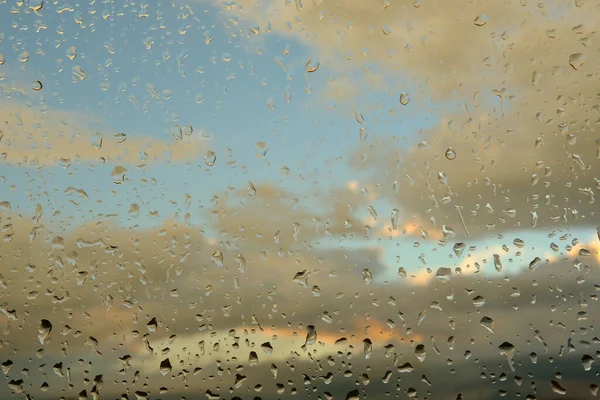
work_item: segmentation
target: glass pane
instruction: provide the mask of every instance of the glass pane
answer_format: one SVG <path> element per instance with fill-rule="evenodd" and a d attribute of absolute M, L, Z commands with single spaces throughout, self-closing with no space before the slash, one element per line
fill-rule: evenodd
<path fill-rule="evenodd" d="M 1 399 L 328 399 L 418 398 L 423 399 L 586 399 L 597 395 L 599 367 L 600 217 L 596 200 L 600 186 L 600 99 L 598 38 L 600 3 L 589 0 L 455 0 L 194 0 L 150 1 L 118 0 L 0 0 L 0 327 Z"/>

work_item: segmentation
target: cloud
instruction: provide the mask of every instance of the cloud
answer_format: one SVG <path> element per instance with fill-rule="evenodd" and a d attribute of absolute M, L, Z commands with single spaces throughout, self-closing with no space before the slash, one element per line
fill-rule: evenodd
<path fill-rule="evenodd" d="M 12 267 L 2 272 L 3 308 L 16 311 L 16 322 L 1 315 L 7 345 L 14 351 L 15 368 L 7 376 L 15 380 L 38 348 L 43 348 L 47 374 L 56 362 L 79 372 L 78 359 L 93 360 L 90 375 L 104 374 L 103 395 L 119 395 L 123 389 L 113 382 L 128 382 L 128 387 L 155 392 L 162 386 L 182 388 L 184 376 L 193 391 L 234 386 L 236 372 L 248 377 L 234 392 L 239 393 L 263 383 L 264 398 L 275 395 L 276 385 L 289 379 L 302 388 L 302 373 L 310 377 L 319 362 L 319 376 L 333 375 L 333 387 L 315 378 L 319 390 L 343 390 L 340 362 L 351 359 L 355 378 L 366 372 L 374 381 L 368 392 L 387 391 L 377 383 L 389 369 L 397 379 L 399 366 L 409 361 L 416 371 L 403 378 L 403 383 L 429 391 L 419 379 L 424 374 L 435 383 L 449 378 L 448 358 L 468 382 L 480 382 L 480 369 L 463 356 L 469 350 L 480 362 L 506 365 L 495 347 L 508 340 L 518 348 L 517 369 L 530 371 L 528 353 L 552 354 L 571 337 L 570 330 L 556 328 L 557 315 L 551 304 L 565 310 L 558 321 L 571 329 L 594 314 L 595 278 L 600 270 L 594 257 L 582 257 L 583 265 L 573 269 L 574 260 L 559 260 L 522 273 L 454 276 L 446 283 L 434 280 L 408 286 L 400 277 L 385 284 L 363 279 L 366 268 L 376 277 L 389 269 L 371 249 L 323 249 L 309 244 L 326 233 L 309 230 L 294 241 L 292 221 L 311 221 L 311 209 L 285 207 L 294 195 L 276 187 L 255 185 L 255 196 L 237 203 L 222 193 L 217 220 L 202 227 L 190 227 L 173 220 L 147 230 L 126 230 L 108 221 L 90 222 L 63 232 L 39 218 L 6 212 L 2 215 L 0 253 Z M 575 358 L 563 369 L 581 372 L 580 357 L 589 351 L 584 343 L 575 342 Z M 40 319 L 52 321 L 53 329 L 43 347 L 37 338 Z M 303 350 L 308 325 L 315 325 L 317 341 Z M 415 345 L 424 344 L 428 355 L 422 364 L 415 355 Z M 53 391 L 67 386 L 63 378 L 48 377 Z M 173 369 L 163 378 L 159 364 L 168 357 Z M 287 229 L 277 244 L 269 232 L 277 228 Z M 278 366 L 279 378 L 266 381 L 271 364 Z M 492 318 L 494 334 L 480 324 L 482 317 Z M 32 377 L 27 380 L 34 395 L 42 378 Z M 249 366 L 250 351 L 258 352 L 259 365 Z M 372 342 L 372 357 L 365 358 L 365 338 Z M 268 340 L 274 349 L 269 355 L 260 346 Z M 219 232 L 216 241 L 209 241 L 207 232 Z M 127 369 L 119 358 L 131 356 Z M 492 395 L 488 384 L 480 398 Z M 305 270 L 306 282 L 296 274 Z M 579 307 L 581 299 L 586 299 L 587 308 Z M 142 375 L 133 383 L 135 370 Z M 517 329 L 530 324 L 531 330 Z M 61 350 L 68 341 L 66 354 Z"/>
<path fill-rule="evenodd" d="M 130 136 L 120 133 L 111 134 L 101 133 L 93 133 L 93 128 L 89 125 L 93 118 L 83 120 L 81 116 L 73 112 L 38 108 L 23 104 L 8 103 L 3 105 L 0 115 L 2 123 L 0 145 L 0 158 L 3 163 L 29 166 L 46 167 L 60 165 L 65 167 L 78 162 L 88 163 L 92 162 L 134 164 L 144 164 L 158 162 L 182 162 L 196 159 L 207 151 L 207 141 L 194 135 L 182 134 L 181 139 L 159 140 L 150 137 Z"/>

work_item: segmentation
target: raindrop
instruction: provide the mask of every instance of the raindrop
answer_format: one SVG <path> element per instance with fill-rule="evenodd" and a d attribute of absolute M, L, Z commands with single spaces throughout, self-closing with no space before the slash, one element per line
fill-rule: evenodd
<path fill-rule="evenodd" d="M 18 59 L 20 62 L 25 63 L 29 60 L 29 53 L 27 51 L 23 51 L 23 52 L 19 54 Z"/>
<path fill-rule="evenodd" d="M 473 298 L 473 305 L 476 307 L 481 307 L 485 305 L 486 301 L 484 297 L 482 296 L 475 296 L 477 297 Z"/>
<path fill-rule="evenodd" d="M 255 152 L 258 157 L 262 159 L 266 157 L 267 153 L 269 150 L 268 144 L 265 142 L 256 142 L 254 148 L 255 146 Z"/>
<path fill-rule="evenodd" d="M 371 284 L 372 280 L 372 274 L 370 270 L 368 269 L 364 269 L 362 273 L 363 278 L 363 282 L 368 285 Z"/>
<path fill-rule="evenodd" d="M 475 25 L 480 27 L 486 25 L 487 21 L 488 23 L 488 18 L 486 14 L 479 14 L 475 19 L 473 23 Z"/>
<path fill-rule="evenodd" d="M 43 87 L 43 85 L 41 81 L 37 80 L 35 80 L 32 87 L 33 90 L 38 91 L 42 89 Z"/>
<path fill-rule="evenodd" d="M 456 152 L 452 149 L 454 148 L 450 147 L 445 151 L 445 156 L 447 159 L 451 161 L 455 159 L 456 157 Z"/>
<path fill-rule="evenodd" d="M 593 361 L 594 363 L 594 359 L 592 356 L 588 355 L 584 355 L 581 360 L 583 367 L 585 371 L 590 371 L 592 367 Z"/>
<path fill-rule="evenodd" d="M 147 328 L 150 333 L 152 333 L 156 332 L 158 325 L 157 321 L 155 317 L 153 317 L 146 325 Z"/>
<path fill-rule="evenodd" d="M 513 241 L 513 243 L 516 247 L 521 248 L 523 248 L 525 246 L 525 242 L 519 238 L 515 238 Z"/>
<path fill-rule="evenodd" d="M 365 359 L 370 359 L 372 354 L 373 349 L 373 345 L 371 340 L 367 338 L 363 340 L 363 350 Z"/>
<path fill-rule="evenodd" d="M 562 387 L 557 381 L 553 380 L 551 381 L 552 391 L 560 395 L 563 395 L 567 394 L 567 390 Z"/>
<path fill-rule="evenodd" d="M 311 73 L 316 72 L 318 69 L 320 65 L 318 58 L 310 58 L 307 62 L 305 66 L 305 68 L 306 72 Z"/>
<path fill-rule="evenodd" d="M 171 373 L 172 367 L 169 358 L 167 358 L 160 362 L 160 373 L 164 376 L 165 376 Z"/>
<path fill-rule="evenodd" d="M 494 320 L 486 316 L 484 316 L 480 321 L 481 326 L 482 326 L 492 333 L 494 333 Z"/>
<path fill-rule="evenodd" d="M 215 265 L 220 268 L 224 266 L 223 261 L 224 257 L 222 252 L 221 251 L 217 249 L 212 255 L 211 258 Z"/>
<path fill-rule="evenodd" d="M 45 319 L 42 319 L 39 326 L 38 331 L 38 338 L 41 345 L 45 344 L 45 342 L 50 334 L 52 330 L 52 325 L 50 321 Z"/>
<path fill-rule="evenodd" d="M 214 166 L 217 157 L 215 152 L 211 150 L 207 150 L 204 159 L 205 164 L 210 167 Z"/>
<path fill-rule="evenodd" d="M 391 213 L 391 225 L 393 230 L 397 230 L 398 228 L 398 223 L 399 215 L 400 211 L 398 209 L 394 208 Z"/>
<path fill-rule="evenodd" d="M 515 346 L 508 342 L 504 342 L 497 348 L 500 350 L 500 354 L 505 356 L 507 359 L 510 368 L 513 372 L 515 371 L 514 360 L 513 361 Z"/>
<path fill-rule="evenodd" d="M 2 54 L 0 54 L 0 66 L 3 65 L 4 65 L 5 61 L 5 56 Z"/>
<path fill-rule="evenodd" d="M 405 106 L 409 104 L 411 99 L 409 94 L 405 92 L 404 92 L 400 94 L 399 101 L 401 105 Z"/>
<path fill-rule="evenodd" d="M 453 246 L 453 248 L 454 254 L 458 257 L 462 256 L 463 253 L 466 247 L 466 244 L 461 242 L 457 243 Z"/>
<path fill-rule="evenodd" d="M 436 273 L 436 279 L 440 280 L 441 281 L 449 281 L 452 275 L 452 269 L 448 267 L 439 267 Z"/>
<path fill-rule="evenodd" d="M 417 358 L 420 362 L 423 362 L 425 360 L 426 354 L 425 346 L 422 344 L 420 344 L 415 347 L 415 354 Z"/>
<path fill-rule="evenodd" d="M 258 365 L 258 361 L 259 362 L 257 353 L 255 351 L 251 351 L 249 354 L 249 365 L 252 366 Z"/>
<path fill-rule="evenodd" d="M 305 342 L 303 346 L 303 348 L 305 348 L 310 345 L 314 345 L 317 341 L 317 333 L 314 325 L 308 325 L 306 329 L 306 335 Z"/>
<path fill-rule="evenodd" d="M 529 270 L 533 271 L 534 270 L 542 263 L 542 261 L 539 257 L 535 257 L 529 264 Z"/>
<path fill-rule="evenodd" d="M 74 60 L 77 56 L 77 51 L 75 46 L 72 46 L 67 49 L 66 54 L 67 58 L 71 59 L 69 60 Z"/>
<path fill-rule="evenodd" d="M 273 348 L 270 342 L 263 342 L 265 343 L 261 344 L 261 348 L 267 356 L 271 354 L 273 350 Z"/>
<path fill-rule="evenodd" d="M 581 53 L 574 53 L 569 56 L 569 63 L 572 67 L 573 69 L 578 70 L 582 67 L 586 59 L 584 55 Z"/>

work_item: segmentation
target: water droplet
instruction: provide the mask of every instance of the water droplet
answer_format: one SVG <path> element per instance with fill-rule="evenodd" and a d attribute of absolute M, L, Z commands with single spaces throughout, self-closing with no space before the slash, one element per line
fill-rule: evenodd
<path fill-rule="evenodd" d="M 450 147 L 445 151 L 445 156 L 447 159 L 451 161 L 455 159 L 456 157 L 456 152 L 452 149 L 454 148 Z"/>
<path fill-rule="evenodd" d="M 488 21 L 488 18 L 486 14 L 479 14 L 475 19 L 473 23 L 477 26 L 481 26 L 479 27 L 486 25 Z"/>
<path fill-rule="evenodd" d="M 205 164 L 210 167 L 214 166 L 215 162 L 216 162 L 217 156 L 215 152 L 211 150 L 207 150 L 204 159 Z"/>
<path fill-rule="evenodd" d="M 510 369 L 514 372 L 515 370 L 514 361 L 513 357 L 514 357 L 515 346 L 508 342 L 504 342 L 497 348 L 500 350 L 500 354 L 505 356 L 507 359 Z"/>
<path fill-rule="evenodd" d="M 306 329 L 306 338 L 303 347 L 306 348 L 306 346 L 313 345 L 317 342 L 317 333 L 314 325 L 308 325 Z"/>
<path fill-rule="evenodd" d="M 271 354 L 273 350 L 273 348 L 270 342 L 263 342 L 265 343 L 261 344 L 261 348 L 267 356 Z"/>
<path fill-rule="evenodd" d="M 453 248 L 454 253 L 457 257 L 461 257 L 466 247 L 466 244 L 461 242 L 457 243 L 453 246 Z"/>
<path fill-rule="evenodd" d="M 391 222 L 392 230 L 396 230 L 398 229 L 398 225 L 399 215 L 400 211 L 398 209 L 394 208 L 391 213 Z"/>
<path fill-rule="evenodd" d="M 567 394 L 567 390 L 562 387 L 557 381 L 553 380 L 551 381 L 552 391 L 560 395 L 565 395 Z"/>
<path fill-rule="evenodd" d="M 363 278 L 363 282 L 368 285 L 371 284 L 372 280 L 372 274 L 370 270 L 368 269 L 364 269 L 362 273 Z"/>
<path fill-rule="evenodd" d="M 503 265 L 499 255 L 497 254 L 493 254 L 494 266 L 497 272 L 501 272 L 503 268 Z"/>
<path fill-rule="evenodd" d="M 418 315 L 417 320 L 417 325 L 421 325 L 421 323 L 425 320 L 427 315 L 427 312 L 424 308 L 423 311 L 422 309 Z"/>
<path fill-rule="evenodd" d="M 534 270 L 542 263 L 542 261 L 539 257 L 535 257 L 529 264 L 529 270 L 533 271 Z"/>
<path fill-rule="evenodd" d="M 121 166 L 115 166 L 112 170 L 110 176 L 115 184 L 124 184 L 127 171 L 126 167 Z"/>
<path fill-rule="evenodd" d="M 582 67 L 586 59 L 586 57 L 581 53 L 574 53 L 569 56 L 569 63 L 572 67 L 573 69 L 578 70 Z"/>
<path fill-rule="evenodd" d="M 255 351 L 251 351 L 249 354 L 249 366 L 253 366 L 258 365 L 259 361 L 257 353 Z"/>
<path fill-rule="evenodd" d="M 581 360 L 583 367 L 585 371 L 590 371 L 592 367 L 593 361 L 594 363 L 594 359 L 592 356 L 588 355 L 584 355 Z"/>
<path fill-rule="evenodd" d="M 477 297 L 473 298 L 473 305 L 476 307 L 481 307 L 485 305 L 486 301 L 484 297 L 482 296 L 475 296 Z"/>
<path fill-rule="evenodd" d="M 320 65 L 319 59 L 317 58 L 310 58 L 307 62 L 305 66 L 305 68 L 306 72 L 311 73 L 313 73 L 317 71 Z"/>
<path fill-rule="evenodd" d="M 71 59 L 69 60 L 74 60 L 77 56 L 77 50 L 75 46 L 71 46 L 67 49 L 66 54 L 67 58 Z"/>
<path fill-rule="evenodd" d="M 150 333 L 152 333 L 156 332 L 158 325 L 157 321 L 155 317 L 153 317 L 146 325 L 147 328 Z"/>
<path fill-rule="evenodd" d="M 160 373 L 164 376 L 165 376 L 171 373 L 172 367 L 169 358 L 165 358 L 167 359 L 162 360 L 160 364 Z"/>
<path fill-rule="evenodd" d="M 265 158 L 269 150 L 268 144 L 265 142 L 258 142 L 256 143 L 255 144 L 255 152 L 258 157 L 262 159 Z"/>
<path fill-rule="evenodd" d="M 483 317 L 482 317 L 480 321 L 480 325 L 487 329 L 489 332 L 494 333 L 494 320 L 489 317 L 485 316 Z"/>
<path fill-rule="evenodd" d="M 37 80 L 35 80 L 32 87 L 33 90 L 38 91 L 42 89 L 43 87 L 43 85 L 41 81 Z"/>
<path fill-rule="evenodd" d="M 365 359 L 370 359 L 372 354 L 373 349 L 373 345 L 371 340 L 367 338 L 363 340 L 363 351 Z"/>
<path fill-rule="evenodd" d="M 360 393 L 358 390 L 354 390 L 348 393 L 347 394 L 345 400 L 360 400 Z"/>
<path fill-rule="evenodd" d="M 23 51 L 23 52 L 19 54 L 18 59 L 20 62 L 25 63 L 29 60 L 29 53 L 27 51 Z"/>
<path fill-rule="evenodd" d="M 38 337 L 40 344 L 44 345 L 46 341 L 52 330 L 52 325 L 50 321 L 45 319 L 42 319 L 39 326 L 38 331 Z"/>
<path fill-rule="evenodd" d="M 223 267 L 223 262 L 224 258 L 223 253 L 219 250 L 218 249 L 212 254 L 211 258 L 215 265 L 220 268 Z"/>
<path fill-rule="evenodd" d="M 0 66 L 5 64 L 5 56 L 2 54 L 0 54 Z"/>
<path fill-rule="evenodd" d="M 525 246 L 525 242 L 519 238 L 515 238 L 513 241 L 513 243 L 516 247 L 521 248 L 523 248 Z"/>
<path fill-rule="evenodd" d="M 436 279 L 440 280 L 441 281 L 449 281 L 452 275 L 452 269 L 448 267 L 439 267 L 436 273 Z"/>
<path fill-rule="evenodd" d="M 425 346 L 422 344 L 418 344 L 415 348 L 415 354 L 417 358 L 420 362 L 423 362 L 425 360 L 426 354 Z"/>
<path fill-rule="evenodd" d="M 405 106 L 409 104 L 411 99 L 409 94 L 405 92 L 404 92 L 400 94 L 399 101 L 401 105 Z"/>

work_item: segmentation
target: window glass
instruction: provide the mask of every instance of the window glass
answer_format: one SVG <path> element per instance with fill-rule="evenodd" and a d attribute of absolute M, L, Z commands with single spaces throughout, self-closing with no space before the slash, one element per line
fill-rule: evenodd
<path fill-rule="evenodd" d="M 0 327 L 1 399 L 165 399 L 387 399 L 590 399 L 598 394 L 600 255 L 600 105 L 599 2 L 590 0 L 168 0 L 0 0 Z"/>

